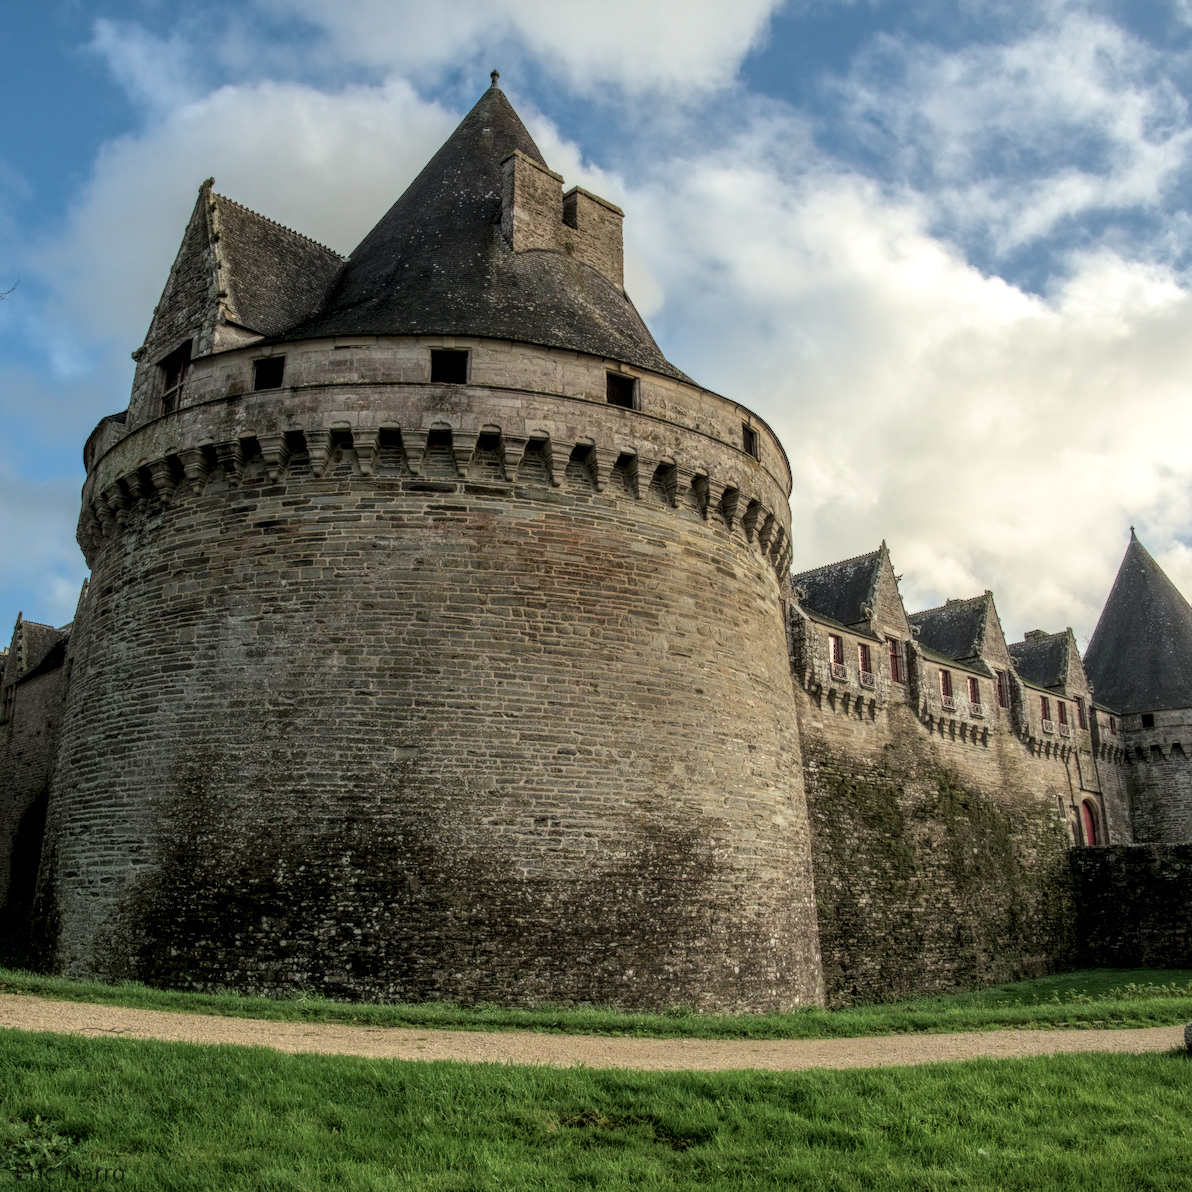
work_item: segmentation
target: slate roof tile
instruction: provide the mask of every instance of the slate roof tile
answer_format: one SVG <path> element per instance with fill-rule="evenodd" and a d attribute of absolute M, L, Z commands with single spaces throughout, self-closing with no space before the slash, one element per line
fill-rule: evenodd
<path fill-rule="evenodd" d="M 460 335 L 521 341 L 603 356 L 682 380 L 690 380 L 665 359 L 628 296 L 599 272 L 559 251 L 512 251 L 501 233 L 502 162 L 517 149 L 544 166 L 542 155 L 502 91 L 494 83 L 414 181 L 354 251 L 318 313 L 283 332 L 282 340 L 345 335 Z"/>
<path fill-rule="evenodd" d="M 1123 714 L 1138 712 L 1192 707 L 1192 608 L 1137 538 L 1132 528 L 1130 542 L 1084 658 L 1085 672 L 1094 686 L 1096 699 Z"/>

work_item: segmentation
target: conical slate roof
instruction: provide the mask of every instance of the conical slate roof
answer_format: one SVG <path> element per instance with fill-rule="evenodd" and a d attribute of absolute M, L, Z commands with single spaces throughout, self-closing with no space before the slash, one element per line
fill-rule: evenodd
<path fill-rule="evenodd" d="M 331 335 L 440 334 L 500 338 L 597 354 L 686 380 L 663 356 L 626 293 L 595 270 L 563 253 L 543 250 L 514 252 L 501 236 L 502 163 L 517 149 L 545 167 L 542 154 L 495 81 L 402 196 L 358 246 L 319 311 L 280 337 L 289 340 Z"/>
<path fill-rule="evenodd" d="M 1098 702 L 1122 713 L 1192 707 L 1192 608 L 1141 544 L 1132 530 L 1129 545 L 1083 661 Z"/>

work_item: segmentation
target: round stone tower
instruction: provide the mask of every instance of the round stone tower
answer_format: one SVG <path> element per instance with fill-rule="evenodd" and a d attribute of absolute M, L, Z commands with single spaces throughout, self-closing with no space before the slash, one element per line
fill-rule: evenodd
<path fill-rule="evenodd" d="M 625 1007 L 786 1008 L 822 999 L 805 801 L 779 590 L 789 559 L 789 468 L 779 441 L 754 413 L 695 384 L 665 360 L 622 289 L 620 210 L 578 188 L 565 193 L 496 84 L 348 260 L 203 188 L 143 349 L 128 412 L 104 420 L 88 440 L 80 538 L 93 571 L 72 638 L 68 696 L 48 826 L 44 887 L 53 896 L 59 969 L 178 986 L 280 992 L 303 988 L 371 1000 L 609 1001 Z"/>

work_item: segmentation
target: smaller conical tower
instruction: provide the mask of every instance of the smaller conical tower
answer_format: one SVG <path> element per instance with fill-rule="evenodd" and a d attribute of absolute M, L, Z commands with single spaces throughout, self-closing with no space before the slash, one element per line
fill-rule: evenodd
<path fill-rule="evenodd" d="M 1192 608 L 1131 530 L 1129 545 L 1084 658 L 1085 669 L 1100 701 L 1124 715 L 1180 708 L 1192 708 Z"/>
<path fill-rule="evenodd" d="M 1187 762 L 1192 750 L 1192 607 L 1137 538 L 1132 526 L 1128 547 L 1083 661 L 1098 702 L 1121 714 L 1125 743 L 1135 762 L 1131 775 L 1135 838 L 1141 842 L 1182 843 L 1192 841 L 1192 769 Z"/>

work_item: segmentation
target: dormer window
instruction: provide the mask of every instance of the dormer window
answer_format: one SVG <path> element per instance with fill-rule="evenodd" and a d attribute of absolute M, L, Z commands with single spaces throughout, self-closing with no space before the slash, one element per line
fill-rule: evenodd
<path fill-rule="evenodd" d="M 162 382 L 161 402 L 162 414 L 168 414 L 178 408 L 184 384 L 191 362 L 192 340 L 188 340 L 159 363 Z"/>
<path fill-rule="evenodd" d="M 900 640 L 893 638 L 886 638 L 889 653 L 889 657 L 891 677 L 891 681 L 901 685 L 905 683 L 902 644 Z"/>
<path fill-rule="evenodd" d="M 431 349 L 431 383 L 466 384 L 468 380 L 468 350 Z"/>
<path fill-rule="evenodd" d="M 759 458 L 759 442 L 757 432 L 750 426 L 746 423 L 742 423 L 742 444 L 744 452 L 756 459 Z"/>
<path fill-rule="evenodd" d="M 608 404 L 628 409 L 637 409 L 636 394 L 636 379 L 629 375 L 613 372 L 606 372 L 606 400 Z"/>
<path fill-rule="evenodd" d="M 254 364 L 254 391 L 259 391 L 279 388 L 283 385 L 285 362 L 285 356 L 274 356 L 256 360 Z"/>

